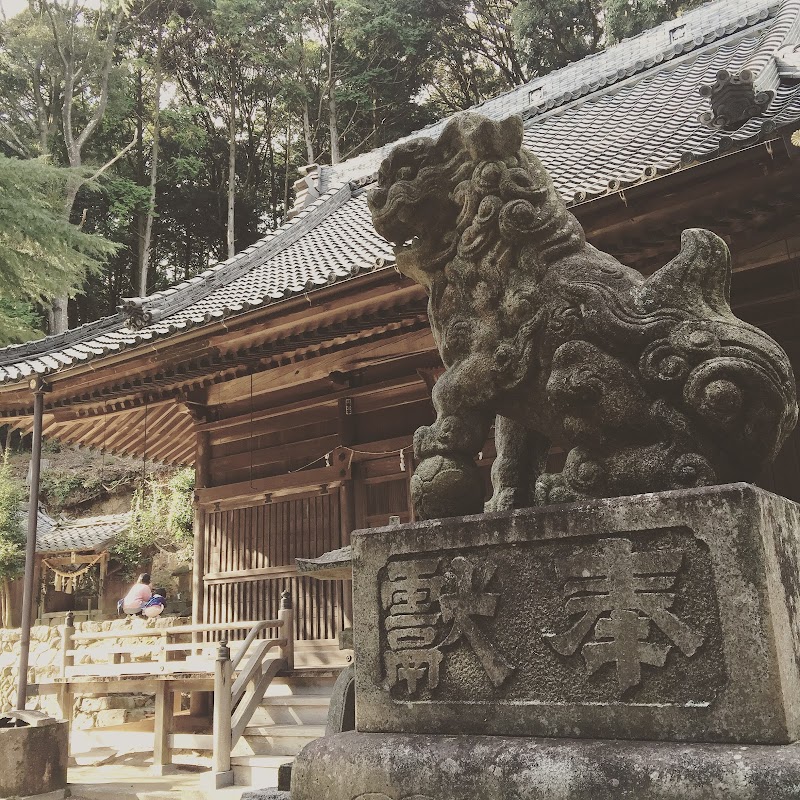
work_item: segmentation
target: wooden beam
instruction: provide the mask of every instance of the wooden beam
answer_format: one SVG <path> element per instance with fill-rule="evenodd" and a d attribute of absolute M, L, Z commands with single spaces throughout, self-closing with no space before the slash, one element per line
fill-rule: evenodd
<path fill-rule="evenodd" d="M 111 452 L 128 440 L 137 437 L 140 433 L 140 426 L 144 418 L 144 409 L 137 409 L 131 412 L 127 412 L 113 421 L 106 419 L 106 429 L 104 435 L 102 419 L 94 421 L 90 428 L 90 435 L 83 437 L 83 441 L 90 447 L 97 447 L 98 443 L 107 451 Z"/>
<path fill-rule="evenodd" d="M 221 472 L 226 473 L 245 470 L 251 465 L 256 468 L 266 465 L 294 461 L 298 466 L 309 463 L 315 456 L 319 462 L 323 459 L 325 454 L 330 452 L 342 444 L 339 433 L 261 448 L 251 451 L 245 450 L 238 453 L 212 458 L 211 465 L 213 473 Z"/>
<path fill-rule="evenodd" d="M 293 577 L 297 575 L 297 568 L 293 565 L 268 567 L 208 573 L 203 577 L 203 582 L 207 584 L 251 582 L 261 580 L 288 577 Z"/>
<path fill-rule="evenodd" d="M 160 431 L 154 435 L 154 443 L 152 448 L 148 448 L 149 456 L 155 460 L 165 461 L 179 451 L 183 450 L 187 441 L 194 443 L 194 423 L 188 415 L 178 414 L 172 416 L 171 423 L 168 428 L 168 434 Z"/>
<path fill-rule="evenodd" d="M 197 503 L 204 506 L 226 503 L 263 500 L 266 494 L 282 494 L 318 486 L 338 487 L 341 482 L 349 478 L 352 455 L 348 450 L 339 449 L 332 451 L 332 466 L 317 469 L 305 470 L 267 478 L 262 478 L 230 484 L 224 486 L 197 490 L 195 494 Z"/>
<path fill-rule="evenodd" d="M 401 376 L 373 383 L 369 383 L 336 392 L 325 392 L 309 398 L 252 412 L 253 423 L 269 422 L 272 429 L 284 428 L 285 423 L 291 421 L 292 426 L 302 424 L 302 420 L 316 418 L 319 412 L 314 410 L 327 406 L 333 408 L 342 400 L 348 397 L 357 398 L 362 396 L 388 392 L 395 392 L 420 383 L 419 377 L 413 370 Z M 251 421 L 251 414 L 248 412 L 198 426 L 198 430 L 207 430 L 212 433 L 214 444 L 221 444 L 242 439 L 248 434 Z M 335 417 L 337 412 L 332 411 L 331 418 Z"/>
<path fill-rule="evenodd" d="M 112 452 L 128 455 L 145 455 L 145 427 L 148 449 L 151 442 L 156 441 L 162 431 L 171 428 L 174 414 L 174 406 L 164 405 L 156 408 L 155 412 L 141 408 L 129 413 L 123 428 L 123 420 L 120 420 L 120 433 L 114 436 L 106 445 L 106 449 Z"/>
<path fill-rule="evenodd" d="M 401 337 L 384 340 L 373 346 L 368 348 L 367 352 L 335 352 L 315 358 L 300 364 L 290 364 L 253 375 L 253 394 L 262 394 L 273 390 L 277 384 L 282 388 L 307 382 L 316 379 L 324 379 L 334 370 L 347 371 L 360 368 L 376 361 L 407 356 L 413 352 L 431 350 L 432 338 L 429 328 L 409 333 Z M 209 387 L 209 405 L 225 405 L 249 394 L 249 378 L 245 380 L 239 379 Z"/>

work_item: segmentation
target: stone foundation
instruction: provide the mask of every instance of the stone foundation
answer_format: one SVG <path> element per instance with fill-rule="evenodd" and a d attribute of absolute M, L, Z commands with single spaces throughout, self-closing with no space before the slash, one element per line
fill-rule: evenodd
<path fill-rule="evenodd" d="M 800 737 L 800 619 L 798 613 L 800 562 L 800 506 L 744 483 L 616 498 L 471 517 L 437 520 L 355 533 L 353 538 L 357 711 L 359 731 L 590 738 L 789 744 Z"/>
<path fill-rule="evenodd" d="M 140 695 L 116 695 L 112 696 L 76 695 L 74 711 L 74 728 L 81 729 L 117 725 L 139 720 L 154 713 L 154 700 L 152 696 Z M 29 680 L 31 684 L 46 683 L 58 676 L 61 653 L 62 626 L 43 626 L 33 626 L 31 633 Z M 16 707 L 20 633 L 20 629 L 0 629 L 0 712 Z M 120 631 L 158 629 L 189 623 L 189 619 L 177 617 L 161 617 L 150 620 L 127 617 L 102 621 L 90 621 L 76 624 L 76 632 Z M 103 651 L 114 646 L 123 646 L 131 643 L 131 639 L 108 639 L 88 644 L 87 649 L 95 662 L 111 662 L 111 654 L 103 655 Z M 41 711 L 59 719 L 60 711 L 54 694 L 29 697 L 27 708 Z M 156 638 L 144 638 L 141 643 L 156 643 Z M 132 661 L 147 660 L 145 656 L 133 656 Z"/>
<path fill-rule="evenodd" d="M 67 784 L 68 734 L 66 722 L 57 722 L 39 727 L 0 728 L 0 797 L 12 799 L 61 792 L 60 797 L 64 796 L 63 792 Z"/>
<path fill-rule="evenodd" d="M 754 746 L 496 737 L 345 733 L 320 739 L 307 746 L 294 762 L 291 800 L 526 800 L 796 800 L 800 795 L 800 746 Z"/>
<path fill-rule="evenodd" d="M 357 731 L 319 739 L 304 749 L 292 767 L 292 800 L 765 800 L 800 799 L 800 603 L 800 506 L 744 483 L 414 523 L 353 533 Z"/>

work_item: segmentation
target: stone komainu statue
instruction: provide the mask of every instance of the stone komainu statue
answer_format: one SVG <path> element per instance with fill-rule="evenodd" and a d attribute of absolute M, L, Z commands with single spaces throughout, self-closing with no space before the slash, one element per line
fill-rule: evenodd
<path fill-rule="evenodd" d="M 701 228 L 683 231 L 680 254 L 648 278 L 588 244 L 581 225 L 565 207 L 540 161 L 522 146 L 522 122 L 516 116 L 497 123 L 475 114 L 462 114 L 450 121 L 437 141 L 423 137 L 398 146 L 383 163 L 369 202 L 376 230 L 396 245 L 397 269 L 428 289 L 431 328 L 447 370 L 434 387 L 435 424 L 417 430 L 413 443 L 419 465 L 412 481 L 413 502 L 421 519 L 475 513 L 483 509 L 483 486 L 475 460 L 494 421 L 497 457 L 492 470 L 494 492 L 488 511 L 754 479 L 763 465 L 774 458 L 797 420 L 796 386 L 788 356 L 768 335 L 734 317 L 729 304 L 730 258 L 724 241 Z M 543 473 L 552 440 L 570 448 L 561 474 Z"/>

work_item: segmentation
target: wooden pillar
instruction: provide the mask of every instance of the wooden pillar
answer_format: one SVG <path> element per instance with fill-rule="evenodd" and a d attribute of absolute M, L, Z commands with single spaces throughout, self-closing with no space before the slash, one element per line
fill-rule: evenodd
<path fill-rule="evenodd" d="M 206 533 L 205 512 L 195 501 L 193 530 L 194 540 L 194 548 L 192 586 L 192 624 L 201 624 L 203 616 L 203 570 Z M 196 433 L 195 464 L 195 485 L 197 489 L 209 487 L 210 482 L 210 450 L 209 435 L 207 431 L 201 430 Z"/>
<path fill-rule="evenodd" d="M 44 386 L 40 378 L 34 378 L 29 382 L 34 394 L 33 435 L 31 461 L 31 471 L 25 565 L 20 646 L 19 671 L 17 701 L 17 709 L 24 710 L 27 702 L 29 653 L 34 597 L 35 556 L 37 534 L 43 423 L 44 397 Z"/>
<path fill-rule="evenodd" d="M 220 644 L 215 665 L 213 732 L 213 760 L 211 774 L 212 787 L 217 789 L 233 785 L 234 776 L 231 766 L 232 732 L 232 666 L 227 642 L 223 640 Z"/>
<path fill-rule="evenodd" d="M 172 687 L 168 680 L 157 681 L 155 696 L 155 713 L 153 763 L 152 772 L 156 775 L 163 775 L 168 774 L 173 770 L 172 763 L 170 738 L 172 733 L 173 724 Z"/>
<path fill-rule="evenodd" d="M 355 498 L 353 480 L 351 479 L 344 482 L 340 489 L 340 509 L 341 539 L 342 547 L 350 544 L 352 531 L 356 528 L 355 519 Z M 352 608 L 352 581 L 342 581 L 342 596 L 343 600 L 342 611 L 343 620 L 345 628 L 352 626 L 353 615 Z"/>
<path fill-rule="evenodd" d="M 194 545 L 192 583 L 192 624 L 203 624 L 204 598 L 204 574 L 206 531 L 206 517 L 205 510 L 195 502 L 193 527 Z M 195 483 L 196 488 L 207 488 L 210 484 L 210 448 L 209 433 L 203 429 L 196 432 L 195 467 L 196 476 Z M 192 692 L 190 696 L 190 716 L 207 716 L 210 709 L 210 697 L 208 692 Z M 203 638 L 202 633 L 192 633 L 194 643 L 201 643 Z"/>

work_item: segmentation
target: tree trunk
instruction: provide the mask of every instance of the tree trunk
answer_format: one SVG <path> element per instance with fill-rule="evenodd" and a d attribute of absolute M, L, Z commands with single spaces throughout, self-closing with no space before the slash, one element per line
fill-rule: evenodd
<path fill-rule="evenodd" d="M 291 125 L 287 121 L 286 138 L 286 150 L 284 168 L 285 166 L 284 185 L 283 212 L 283 220 L 286 220 L 289 209 L 289 196 L 290 182 L 289 178 L 291 155 Z"/>
<path fill-rule="evenodd" d="M 315 163 L 314 145 L 313 136 L 310 120 L 309 109 L 307 99 L 303 105 L 303 130 L 307 153 L 307 163 L 311 164 Z"/>
<path fill-rule="evenodd" d="M 144 103 L 143 72 L 141 67 L 137 70 L 136 81 L 136 125 L 137 141 L 135 162 L 136 166 L 136 182 L 138 186 L 145 186 L 144 127 L 144 116 L 145 112 Z M 134 215 L 136 238 L 136 267 L 131 281 L 132 285 L 136 285 L 136 277 L 141 273 L 144 254 L 144 247 L 145 215 L 140 209 L 136 209 Z M 138 52 L 138 57 L 141 63 L 144 57 L 141 45 Z"/>
<path fill-rule="evenodd" d="M 381 144 L 379 130 L 380 130 L 378 110 L 378 104 L 377 91 L 375 87 L 371 87 L 372 125 L 372 148 L 379 147 Z"/>
<path fill-rule="evenodd" d="M 150 192 L 142 245 L 142 256 L 140 268 L 138 291 L 139 296 L 144 298 L 147 294 L 148 274 L 150 261 L 152 229 L 155 210 L 156 187 L 157 183 L 159 150 L 160 124 L 160 103 L 162 80 L 162 72 L 161 65 L 163 29 L 159 21 L 155 62 L 155 68 L 153 136 L 150 171 Z"/>
<path fill-rule="evenodd" d="M 116 50 L 116 39 L 126 10 L 122 7 L 118 9 L 111 20 L 108 36 L 103 43 L 103 54 L 99 73 L 100 91 L 97 102 L 82 130 L 78 133 L 75 129 L 72 112 L 76 93 L 75 86 L 84 66 L 76 67 L 74 42 L 74 29 L 77 24 L 77 4 L 73 5 L 68 31 L 69 45 L 63 41 L 50 8 L 44 4 L 51 24 L 54 44 L 60 56 L 64 69 L 63 101 L 61 110 L 64 141 L 69 166 L 82 167 L 82 149 L 102 120 L 107 106 L 109 93 L 109 78 Z M 52 301 L 49 317 L 51 333 L 63 333 L 68 329 L 67 296 L 61 296 Z M 68 181 L 65 194 L 65 218 L 69 221 L 77 194 L 83 181 L 79 178 Z"/>
<path fill-rule="evenodd" d="M 0 586 L 0 606 L 2 609 L 2 615 L 0 622 L 5 629 L 11 628 L 11 607 L 10 588 L 8 579 L 4 577 Z"/>
<path fill-rule="evenodd" d="M 231 259 L 235 254 L 234 218 L 235 196 L 236 166 L 236 144 L 235 140 L 236 128 L 235 110 L 236 106 L 235 73 L 235 61 L 232 60 L 229 83 L 230 101 L 229 134 L 229 154 L 227 200 L 227 227 L 226 231 L 227 251 L 227 257 Z"/>
<path fill-rule="evenodd" d="M 49 317 L 51 325 L 51 333 L 59 334 L 69 330 L 68 308 L 69 298 L 66 294 L 52 299 Z M 65 194 L 64 213 L 66 220 L 70 221 L 72 211 L 81 183 L 80 179 L 73 179 L 68 181 Z M 80 151 L 73 148 L 69 153 L 69 166 L 79 168 L 83 165 Z"/>
<path fill-rule="evenodd" d="M 335 60 L 334 55 L 337 33 L 335 23 L 335 2 L 327 2 L 325 6 L 328 22 L 328 67 L 327 100 L 329 115 L 329 126 L 331 161 L 332 165 L 338 164 L 340 160 L 340 147 L 338 125 L 338 115 L 335 91 Z"/>
<path fill-rule="evenodd" d="M 315 163 L 314 141 L 314 136 L 310 120 L 308 97 L 304 95 L 303 104 L 303 110 L 302 123 L 307 155 L 307 163 L 311 164 Z M 307 84 L 307 74 L 302 35 L 299 40 L 300 52 L 300 64 L 299 62 L 301 84 L 305 88 Z"/>

